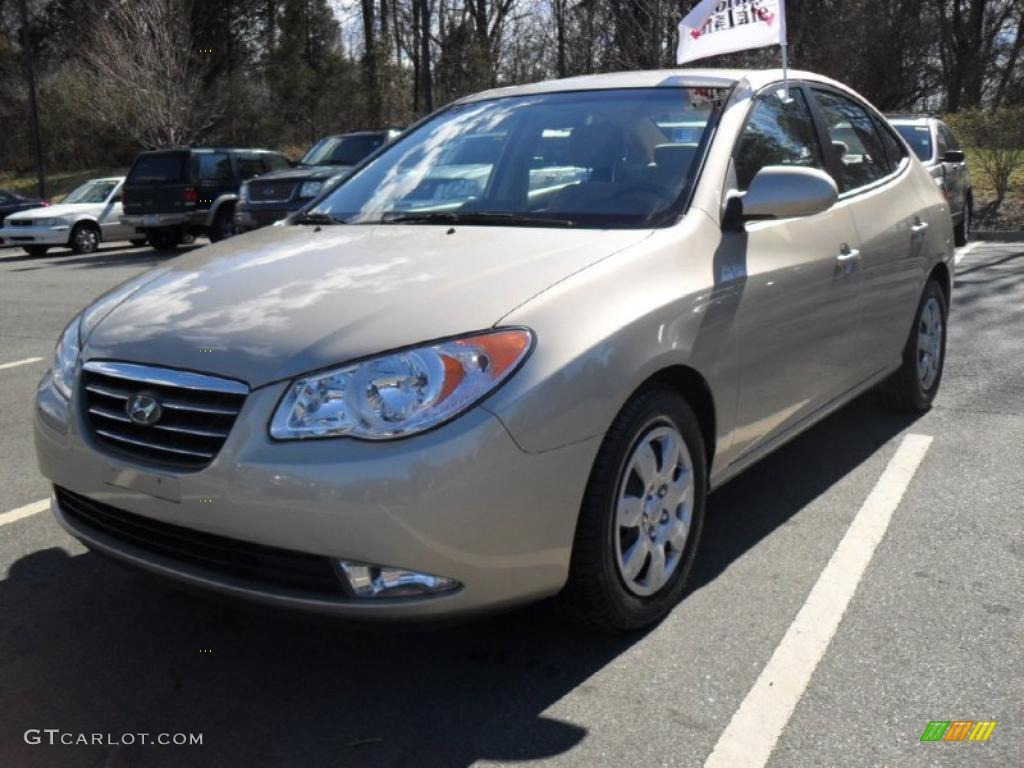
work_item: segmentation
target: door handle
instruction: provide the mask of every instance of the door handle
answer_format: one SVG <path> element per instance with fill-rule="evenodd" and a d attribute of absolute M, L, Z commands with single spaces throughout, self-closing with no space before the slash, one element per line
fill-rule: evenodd
<path fill-rule="evenodd" d="M 843 243 L 836 258 L 838 268 L 845 274 L 851 273 L 855 264 L 860 260 L 860 250 L 856 249 L 852 249 L 845 243 Z"/>
<path fill-rule="evenodd" d="M 856 249 L 851 249 L 844 244 L 836 258 L 839 263 L 847 263 L 854 262 L 860 259 L 860 250 Z"/>

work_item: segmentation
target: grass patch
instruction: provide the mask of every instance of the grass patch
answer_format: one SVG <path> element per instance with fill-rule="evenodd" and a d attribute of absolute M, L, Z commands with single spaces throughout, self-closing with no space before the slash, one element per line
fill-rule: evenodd
<path fill-rule="evenodd" d="M 121 168 L 100 168 L 93 169 L 70 171 L 60 173 L 48 174 L 46 178 L 46 185 L 47 197 L 51 202 L 58 202 L 69 192 L 84 182 L 96 178 L 126 175 L 127 169 Z M 37 181 L 35 175 L 16 175 L 9 173 L 0 173 L 0 189 L 6 189 L 26 195 L 35 196 L 37 191 Z"/>

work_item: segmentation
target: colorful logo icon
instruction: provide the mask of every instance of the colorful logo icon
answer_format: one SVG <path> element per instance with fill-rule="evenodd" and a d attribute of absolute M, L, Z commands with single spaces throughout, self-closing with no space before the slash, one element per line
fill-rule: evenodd
<path fill-rule="evenodd" d="M 921 736 L 920 741 L 924 742 L 945 741 L 974 741 L 983 742 L 988 740 L 997 723 L 996 721 L 930 721 Z"/>

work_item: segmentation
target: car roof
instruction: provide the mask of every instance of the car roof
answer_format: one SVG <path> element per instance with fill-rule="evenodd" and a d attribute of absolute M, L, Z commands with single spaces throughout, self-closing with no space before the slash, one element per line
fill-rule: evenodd
<path fill-rule="evenodd" d="M 931 121 L 940 122 L 934 115 L 906 113 L 898 113 L 896 114 L 885 114 L 886 118 L 891 122 L 905 124 L 925 124 Z"/>
<path fill-rule="evenodd" d="M 500 97 L 589 90 L 666 87 L 694 87 L 727 88 L 743 82 L 756 90 L 784 79 L 783 69 L 680 68 L 676 69 L 621 72 L 587 75 L 515 86 L 492 89 L 465 97 L 456 103 L 464 103 Z M 807 80 L 850 90 L 838 82 L 818 74 L 800 70 L 789 70 L 788 75 L 791 80 Z"/>
<path fill-rule="evenodd" d="M 195 152 L 199 153 L 222 152 L 245 152 L 275 154 L 282 154 L 280 151 L 263 148 L 236 147 L 216 146 L 186 147 L 170 147 L 159 149 L 142 151 L 139 155 L 157 154 L 175 152 Z"/>

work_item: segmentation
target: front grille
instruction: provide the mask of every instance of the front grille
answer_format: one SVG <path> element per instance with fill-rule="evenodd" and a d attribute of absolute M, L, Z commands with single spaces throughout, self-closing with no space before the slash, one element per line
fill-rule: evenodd
<path fill-rule="evenodd" d="M 80 388 L 81 408 L 92 437 L 101 448 L 142 463 L 194 471 L 208 466 L 222 447 L 244 402 L 248 388 L 239 382 L 197 374 L 130 364 L 91 361 L 83 365 Z M 147 425 L 131 419 L 129 409 L 136 401 L 135 396 L 147 396 L 158 404 L 159 418 Z"/>
<path fill-rule="evenodd" d="M 7 221 L 8 225 L 15 227 L 29 227 L 33 226 L 34 222 L 32 219 L 11 219 Z"/>
<path fill-rule="evenodd" d="M 127 545 L 204 571 L 213 577 L 224 576 L 256 586 L 296 590 L 334 597 L 344 596 L 342 584 L 329 558 L 311 554 L 233 539 L 159 521 L 124 511 L 56 486 L 55 493 L 61 512 L 79 528 L 103 534 Z"/>
<path fill-rule="evenodd" d="M 249 183 L 249 199 L 256 202 L 285 201 L 290 199 L 297 184 L 294 180 L 266 181 L 262 182 L 256 180 Z"/>

